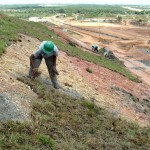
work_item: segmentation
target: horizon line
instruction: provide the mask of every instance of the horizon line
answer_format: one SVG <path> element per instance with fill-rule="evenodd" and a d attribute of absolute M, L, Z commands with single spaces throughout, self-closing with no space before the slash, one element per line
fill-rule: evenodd
<path fill-rule="evenodd" d="M 77 4 L 73 3 L 14 3 L 10 4 L 6 3 L 7 4 L 0 4 L 1 5 L 29 5 L 38 4 L 36 5 L 41 4 L 45 4 L 58 5 L 80 5 L 78 4 L 83 5 L 135 5 L 133 6 L 142 5 L 140 6 L 145 5 L 146 5 L 150 6 L 150 4 L 121 4 L 117 3 L 111 4 L 101 4 L 93 3 L 95 4 L 87 3 L 75 3 Z"/>

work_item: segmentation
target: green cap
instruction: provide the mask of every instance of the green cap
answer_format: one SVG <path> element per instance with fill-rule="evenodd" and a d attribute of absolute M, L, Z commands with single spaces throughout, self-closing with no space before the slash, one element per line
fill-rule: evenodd
<path fill-rule="evenodd" d="M 47 54 L 49 54 L 53 52 L 54 48 L 54 43 L 50 41 L 49 41 L 45 43 L 43 47 L 43 52 Z"/>

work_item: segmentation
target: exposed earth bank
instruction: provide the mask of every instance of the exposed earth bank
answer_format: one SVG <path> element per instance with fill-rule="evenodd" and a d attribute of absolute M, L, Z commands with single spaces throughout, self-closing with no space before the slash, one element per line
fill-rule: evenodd
<path fill-rule="evenodd" d="M 119 74 L 111 71 L 105 68 L 96 65 L 90 62 L 87 62 L 77 58 L 68 56 L 67 54 L 61 51 L 61 47 L 59 47 L 60 51 L 60 54 L 58 58 L 57 65 L 59 73 L 58 80 L 62 88 L 59 92 L 64 92 L 74 96 L 80 97 L 81 96 L 93 101 L 98 105 L 105 108 L 116 116 L 120 116 L 125 119 L 135 122 L 142 126 L 150 126 L 150 87 L 144 83 L 137 83 L 133 82 Z M 37 96 L 30 87 L 17 80 L 17 77 L 26 76 L 28 75 L 29 65 L 29 57 L 32 52 L 36 50 L 40 43 L 37 39 L 24 35 L 20 35 L 20 39 L 18 42 L 14 42 L 11 46 L 7 47 L 5 54 L 1 57 L 0 64 L 1 64 L 0 69 L 0 80 L 1 84 L 0 91 L 0 104 L 2 112 L 0 115 L 0 120 L 5 120 L 9 119 L 18 120 L 22 120 L 29 119 L 29 115 L 31 110 L 31 103 Z M 48 84 L 48 88 L 52 88 L 45 63 L 43 61 L 40 67 L 42 74 L 39 78 L 41 80 L 46 84 Z M 86 69 L 88 68 L 92 69 L 92 73 L 89 73 Z"/>

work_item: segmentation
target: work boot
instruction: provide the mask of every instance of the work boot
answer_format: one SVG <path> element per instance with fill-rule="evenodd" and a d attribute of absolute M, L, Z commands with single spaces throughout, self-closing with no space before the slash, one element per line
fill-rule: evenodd
<path fill-rule="evenodd" d="M 61 88 L 59 84 L 57 83 L 52 86 L 56 89 L 60 89 Z"/>

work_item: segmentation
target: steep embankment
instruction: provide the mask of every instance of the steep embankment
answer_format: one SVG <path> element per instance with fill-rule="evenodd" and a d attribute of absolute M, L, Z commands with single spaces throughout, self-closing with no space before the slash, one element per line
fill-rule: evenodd
<path fill-rule="evenodd" d="M 148 113 L 143 112 L 143 108 L 147 108 L 149 112 L 147 101 L 142 98 L 142 90 L 149 90 L 146 85 L 135 83 L 124 77 L 123 76 L 89 62 L 84 61 L 78 58 L 68 56 L 65 52 L 60 52 L 60 55 L 57 64 L 60 75 L 58 77 L 59 82 L 62 86 L 62 90 L 54 90 L 51 86 L 46 67 L 43 61 L 41 68 L 42 76 L 33 81 L 27 77 L 29 68 L 29 56 L 41 42 L 36 39 L 24 35 L 20 35 L 20 40 L 7 48 L 5 53 L 1 58 L 1 78 L 0 78 L 2 85 L 0 91 L 2 94 L 1 98 L 5 105 L 2 109 L 3 115 L 2 113 L 3 119 L 9 119 L 20 120 L 30 119 L 30 122 L 26 122 L 22 124 L 16 122 L 0 123 L 0 133 L 0 147 L 3 149 L 47 149 L 66 149 L 70 150 L 75 149 L 92 149 L 99 150 L 99 148 L 104 149 L 121 149 L 124 147 L 135 149 L 139 148 L 143 149 L 149 147 L 149 129 L 140 128 L 134 124 L 130 124 L 117 118 L 100 108 L 101 106 L 105 108 L 116 116 L 124 117 L 128 120 L 136 121 L 140 125 L 149 125 Z M 92 100 L 93 102 L 85 101 L 82 97 Z M 87 66 L 91 69 L 92 73 L 87 72 Z M 74 97 L 74 99 L 63 94 L 66 93 Z M 96 107 L 97 104 L 100 107 Z M 137 99 L 134 95 L 138 97 Z"/>
<path fill-rule="evenodd" d="M 76 42 L 81 48 L 83 47 L 86 49 L 91 50 L 91 45 L 94 43 L 100 46 L 101 47 L 106 47 L 112 51 L 113 51 L 115 55 L 119 60 L 123 61 L 126 67 L 133 73 L 137 75 L 146 83 L 150 85 L 150 69 L 149 65 L 150 59 L 150 53 L 149 36 L 148 36 L 150 31 L 146 28 L 136 27 L 132 27 L 127 26 L 122 29 L 122 25 L 117 25 L 121 27 L 104 27 L 106 26 L 97 27 L 93 25 L 93 27 L 84 26 L 78 27 L 71 26 L 73 27 L 68 26 L 67 29 L 69 29 L 68 32 L 63 33 L 63 30 L 61 34 L 59 33 L 60 29 L 55 29 L 56 33 L 63 37 L 61 38 L 66 38 L 66 33 L 70 34 L 72 36 L 68 36 L 68 39 L 73 41 L 75 44 Z M 76 39 L 76 40 L 74 40 L 74 42 L 72 37 L 73 35 Z M 79 38 L 78 43 L 75 41 Z M 66 25 L 62 27 L 66 28 Z M 102 34 L 100 31 L 104 32 Z M 100 36 L 98 33 L 100 32 Z"/>
<path fill-rule="evenodd" d="M 62 87 L 62 92 L 71 95 L 75 97 L 82 97 L 96 102 L 98 106 L 106 108 L 118 116 L 122 116 L 128 120 L 136 121 L 140 125 L 149 125 L 149 107 L 150 87 L 142 83 L 136 83 L 119 74 L 99 66 L 90 62 L 87 62 L 75 57 L 69 57 L 65 52 L 60 52 L 58 59 L 58 68 L 60 75 L 57 77 Z M 1 82 L 3 83 L 0 91 L 15 101 L 14 103 L 18 104 L 18 110 L 20 106 L 21 107 L 28 110 L 26 106 L 30 106 L 30 100 L 35 99 L 35 95 L 29 87 L 23 85 L 16 80 L 16 78 L 24 75 L 27 76 L 29 68 L 29 57 L 32 52 L 39 46 L 40 42 L 36 39 L 24 35 L 20 35 L 20 40 L 14 43 L 6 49 L 6 54 L 1 57 Z M 40 69 L 42 72 L 42 77 L 38 78 L 41 80 L 50 88 L 51 83 L 48 75 L 46 66 L 43 61 L 42 65 Z M 7 113 L 7 109 L 3 112 L 2 116 L 9 113 L 9 110 Z M 91 71 L 91 74 L 87 69 L 88 67 Z M 27 114 L 31 112 L 26 112 Z"/>
<path fill-rule="evenodd" d="M 0 91 L 0 108 L 1 112 L 0 117 L 1 121 L 0 126 L 0 149 L 65 149 L 69 150 L 78 149 L 93 149 L 97 150 L 102 149 L 121 149 L 125 148 L 130 149 L 147 149 L 150 147 L 149 143 L 150 129 L 145 127 L 139 127 L 135 122 L 142 126 L 149 126 L 149 96 L 150 91 L 149 86 L 141 83 L 136 83 L 117 73 L 87 61 L 74 57 L 69 56 L 61 50 L 67 48 L 68 51 L 71 47 L 62 43 L 56 39 L 51 39 L 58 43 L 60 50 L 60 54 L 58 58 L 57 66 L 60 74 L 58 77 L 59 82 L 62 86 L 62 90 L 54 90 L 51 85 L 46 66 L 43 62 L 40 68 L 42 75 L 35 80 L 31 80 L 27 77 L 29 68 L 29 55 L 39 46 L 40 42 L 38 39 L 22 34 L 16 35 L 17 39 L 13 41 L 12 44 L 5 49 L 5 53 L 1 57 L 0 64 L 0 80 L 1 84 Z M 48 30 L 43 27 L 45 32 L 41 31 L 38 27 L 39 33 L 45 33 L 46 37 L 50 37 Z M 2 122 L 5 120 L 10 120 L 11 119 L 21 121 L 23 122 Z M 6 34 L 4 40 L 7 41 Z M 76 56 L 78 53 L 72 53 Z M 118 116 L 125 119 L 119 119 Z M 134 123 L 130 123 L 125 120 L 127 120 Z M 106 108 L 107 110 L 102 109 L 102 107 Z M 9 21 L 13 23 L 13 19 Z"/>

